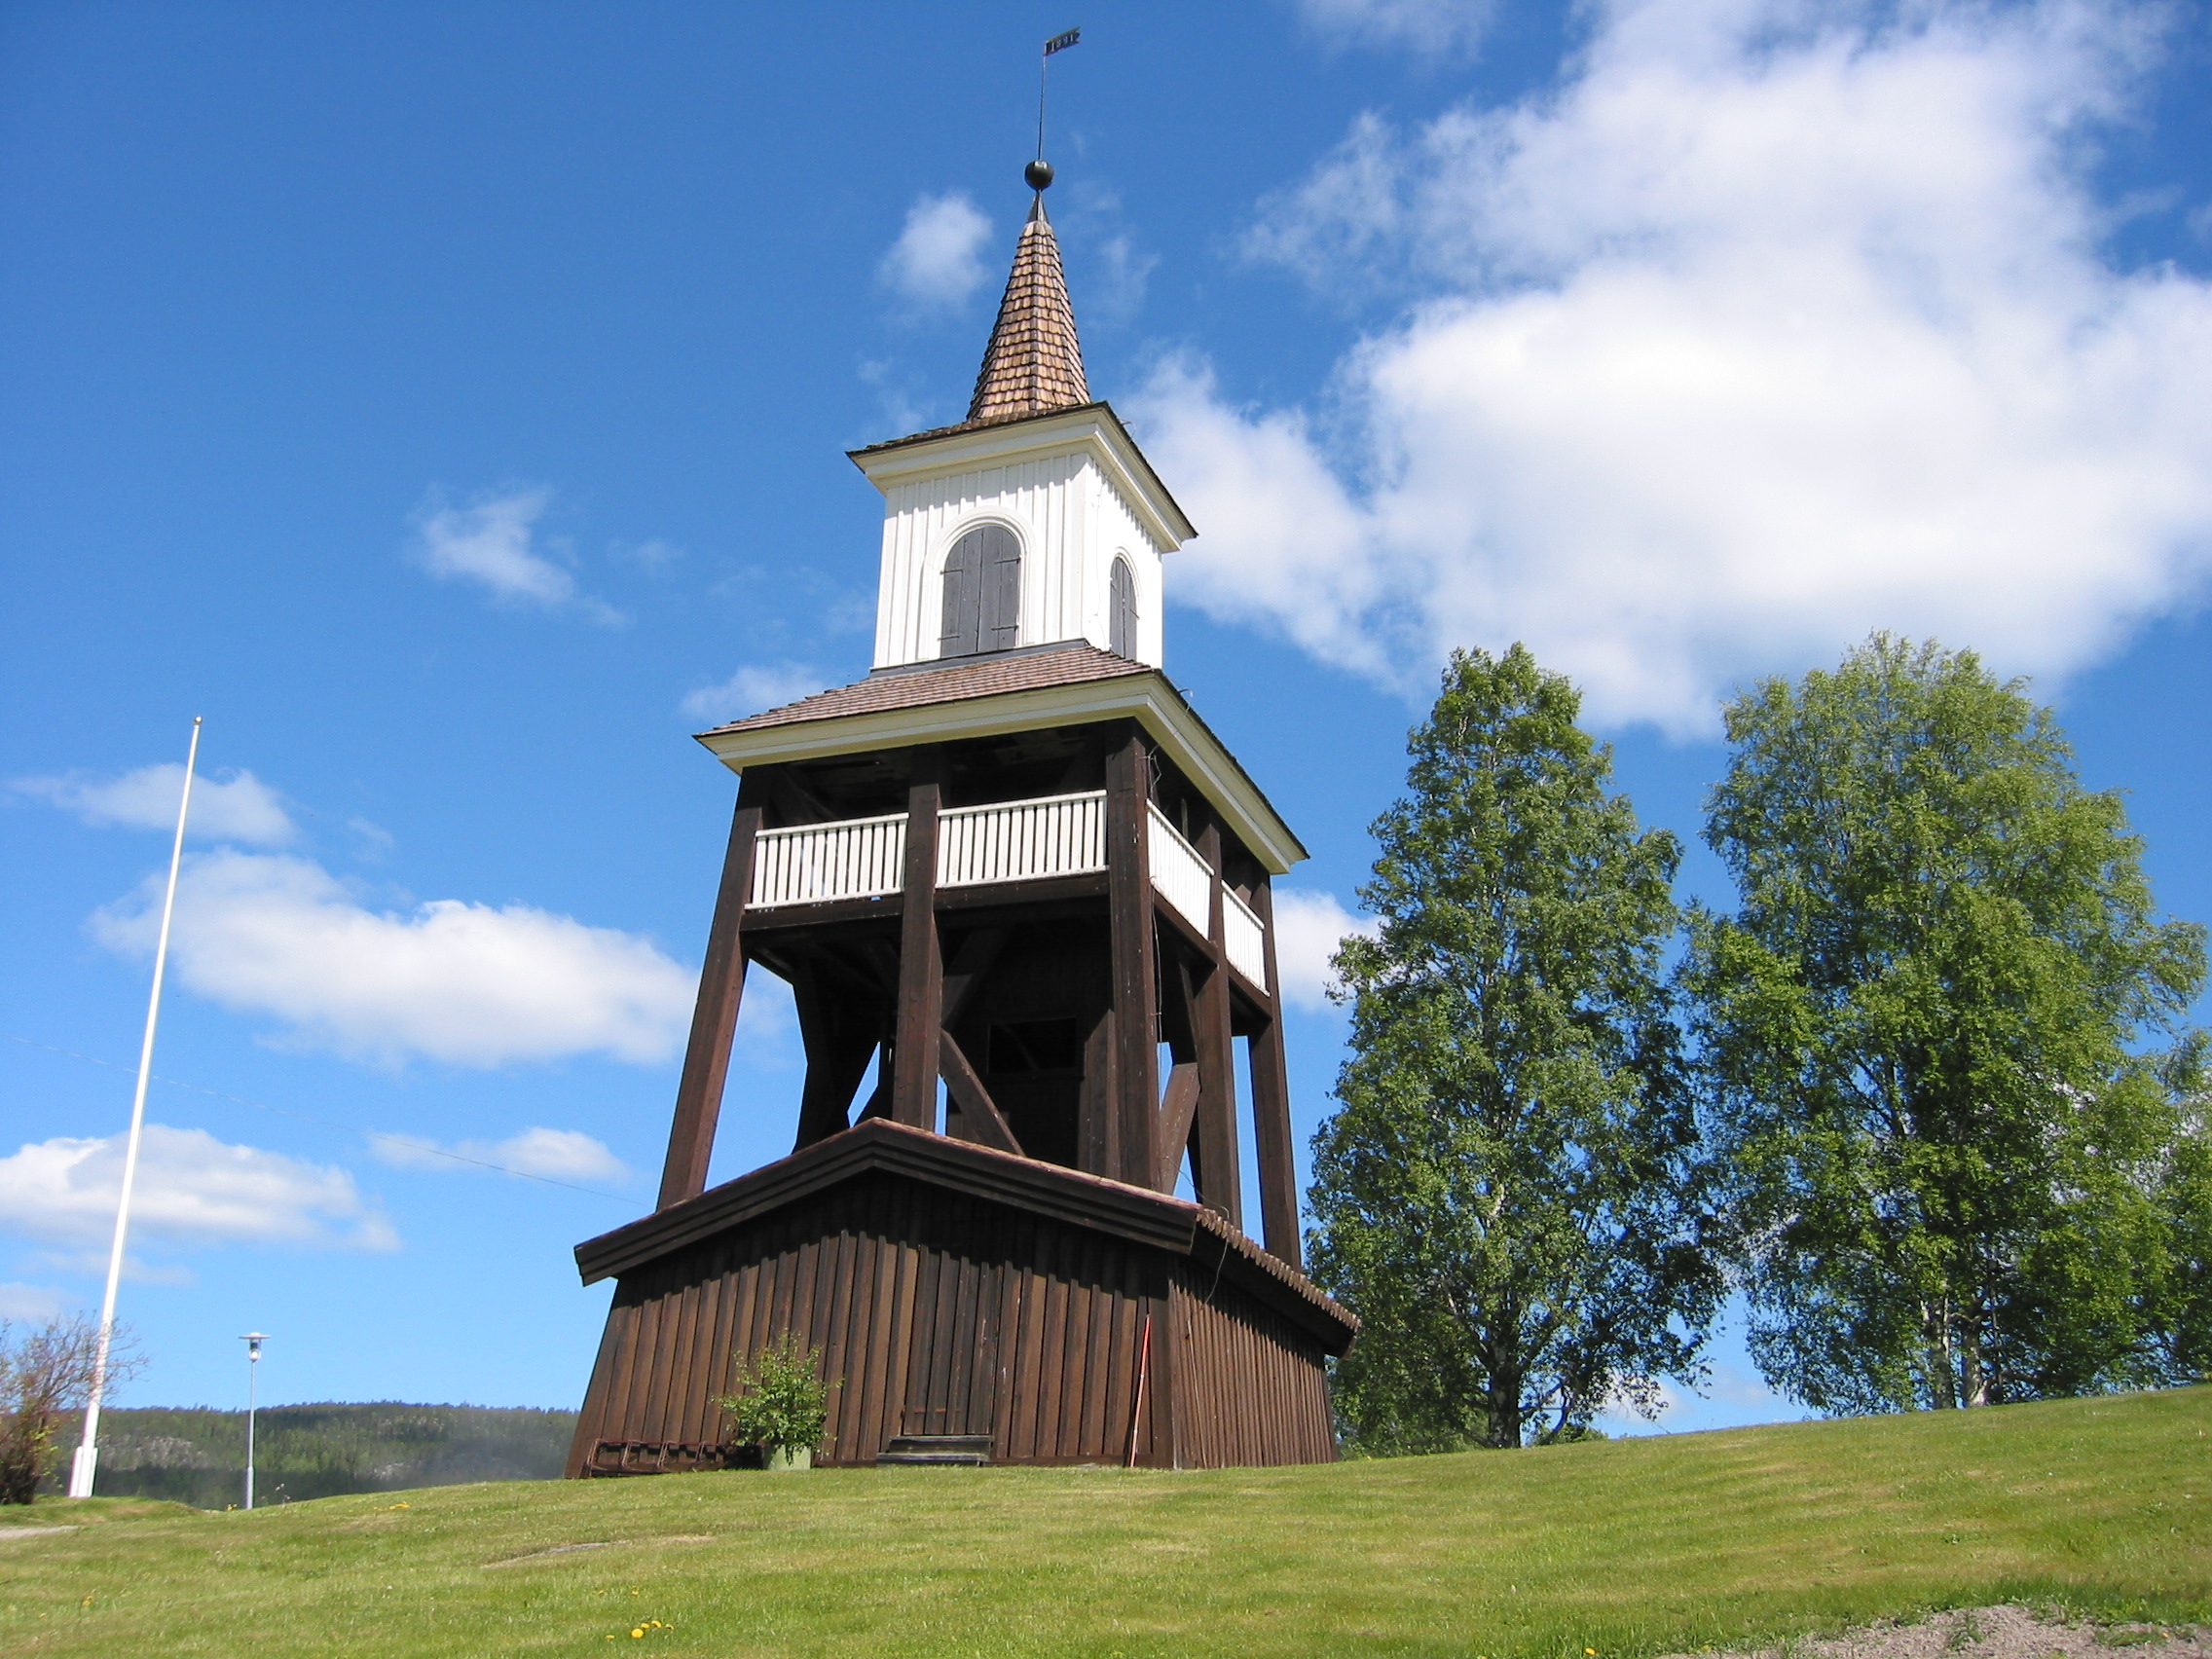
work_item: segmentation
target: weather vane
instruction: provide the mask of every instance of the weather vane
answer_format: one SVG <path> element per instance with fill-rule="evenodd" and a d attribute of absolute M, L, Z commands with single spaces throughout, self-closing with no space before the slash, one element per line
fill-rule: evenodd
<path fill-rule="evenodd" d="M 1040 64 L 1040 87 L 1038 129 L 1036 158 L 1025 169 L 1025 178 L 1033 189 L 1040 192 L 1051 184 L 1053 176 L 1052 168 L 1045 160 L 1044 141 L 1045 137 L 1047 78 L 1050 57 L 1056 53 L 1079 44 L 1081 32 L 1079 27 L 1068 29 L 1047 40 L 1043 46 Z"/>

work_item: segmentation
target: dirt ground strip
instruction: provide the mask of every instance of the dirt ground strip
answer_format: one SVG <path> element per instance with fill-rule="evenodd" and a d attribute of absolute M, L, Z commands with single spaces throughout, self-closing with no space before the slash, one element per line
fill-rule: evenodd
<path fill-rule="evenodd" d="M 2055 1622 L 2018 1605 L 1997 1605 L 1944 1612 L 1919 1623 L 1882 1623 L 1827 1639 L 1803 1639 L 1750 1653 L 1747 1659 L 2117 1659 L 2120 1649 L 2143 1649 L 2143 1659 L 2212 1659 L 2212 1630 L 2200 1627 L 2162 1627 L 2147 1625 L 2098 1625 Z M 1703 1659 L 1696 1655 L 1677 1655 L 1674 1659 Z"/>

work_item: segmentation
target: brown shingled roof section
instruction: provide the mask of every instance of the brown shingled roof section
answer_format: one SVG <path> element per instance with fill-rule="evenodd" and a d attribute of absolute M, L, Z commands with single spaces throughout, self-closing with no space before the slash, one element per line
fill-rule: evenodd
<path fill-rule="evenodd" d="M 720 732 L 745 731 L 992 696 L 1066 684 L 1158 672 L 1147 665 L 1126 659 L 1083 643 L 1052 649 L 974 660 L 939 669 L 878 675 L 712 729 Z"/>
<path fill-rule="evenodd" d="M 1039 198 L 1021 233 L 1010 276 L 978 377 L 966 424 L 980 424 L 1087 404 L 1090 401 L 1075 322 L 1054 235 Z"/>

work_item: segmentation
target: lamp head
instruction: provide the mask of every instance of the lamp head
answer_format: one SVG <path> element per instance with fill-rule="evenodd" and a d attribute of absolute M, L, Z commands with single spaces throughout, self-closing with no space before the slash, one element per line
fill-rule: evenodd
<path fill-rule="evenodd" d="M 261 1356 L 262 1345 L 267 1339 L 263 1333 L 248 1333 L 239 1339 L 247 1343 L 249 1361 L 257 1361 Z"/>

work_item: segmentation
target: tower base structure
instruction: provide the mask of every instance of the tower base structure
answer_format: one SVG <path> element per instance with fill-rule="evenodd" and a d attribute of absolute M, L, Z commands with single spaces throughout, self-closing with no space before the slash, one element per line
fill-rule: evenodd
<path fill-rule="evenodd" d="M 988 1437 L 991 1462 L 1197 1467 L 1304 1463 L 1335 1457 L 1325 1361 L 1348 1346 L 1357 1323 L 1297 1272 L 1253 1242 L 1216 1211 L 1173 1197 L 877 1119 L 577 1247 L 586 1281 L 614 1277 L 618 1285 L 569 1458 L 571 1477 L 734 1467 L 747 1452 L 725 1441 L 715 1397 L 728 1387 L 734 1365 L 787 1333 L 822 1352 L 824 1375 L 837 1381 L 817 1463 L 868 1466 L 903 1437 Z"/>

